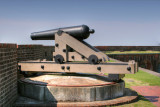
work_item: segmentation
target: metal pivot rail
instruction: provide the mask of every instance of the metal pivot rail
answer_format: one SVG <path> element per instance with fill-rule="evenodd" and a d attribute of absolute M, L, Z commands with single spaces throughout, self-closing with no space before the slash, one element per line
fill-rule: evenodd
<path fill-rule="evenodd" d="M 112 80 L 118 80 L 125 76 L 123 75 L 126 74 L 133 74 L 137 72 L 138 70 L 137 64 L 134 60 L 127 62 L 122 63 L 112 62 L 113 63 L 105 62 L 109 60 L 108 56 L 97 49 L 93 47 L 87 43 L 82 40 L 85 39 L 89 37 L 90 33 L 94 33 L 94 30 L 89 29 L 89 27 L 85 25 L 81 25 L 83 26 L 77 26 L 64 28 L 56 29 L 45 31 L 32 33 L 31 36 L 32 40 L 55 40 L 55 52 L 53 52 L 53 59 L 56 61 L 45 62 L 47 61 L 36 62 L 38 61 L 32 61 L 28 62 L 28 61 L 19 62 L 20 69 L 21 71 L 44 72 L 62 72 L 71 73 L 75 72 L 82 73 L 109 73 L 108 77 Z"/>

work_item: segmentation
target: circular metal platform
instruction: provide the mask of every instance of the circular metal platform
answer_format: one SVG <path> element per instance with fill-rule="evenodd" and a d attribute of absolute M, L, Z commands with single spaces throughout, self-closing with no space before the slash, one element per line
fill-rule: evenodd
<path fill-rule="evenodd" d="M 109 82 L 105 80 L 105 77 L 93 75 L 92 76 L 80 75 L 70 76 L 72 75 L 67 76 L 69 75 L 43 75 L 39 76 L 20 79 L 18 83 L 19 85 L 19 91 L 20 95 L 26 97 L 31 98 L 42 101 L 62 102 L 84 102 L 101 101 L 115 98 L 120 97 L 124 95 L 124 81 L 121 81 L 117 83 L 113 82 Z"/>

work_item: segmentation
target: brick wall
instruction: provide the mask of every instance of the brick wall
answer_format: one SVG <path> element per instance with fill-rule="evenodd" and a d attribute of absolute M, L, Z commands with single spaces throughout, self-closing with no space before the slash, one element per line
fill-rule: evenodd
<path fill-rule="evenodd" d="M 54 46 L 50 46 L 36 45 L 18 45 L 18 46 L 15 44 L 4 44 L 0 43 L 0 107 L 11 107 L 16 99 L 17 97 L 17 61 L 37 60 L 40 59 L 52 60 L 53 56 Z"/>
<path fill-rule="evenodd" d="M 44 59 L 46 59 L 48 61 L 53 61 L 53 58 L 54 46 L 43 46 L 44 50 L 43 49 L 44 53 L 43 51 L 44 55 Z"/>
<path fill-rule="evenodd" d="M 153 53 L 149 53 L 147 54 L 112 54 L 108 55 L 109 57 L 120 60 L 121 61 L 128 62 L 130 60 L 136 60 L 134 61 L 138 62 L 139 66 L 144 68 L 158 72 L 160 72 L 160 54 Z"/>
<path fill-rule="evenodd" d="M 43 46 L 41 45 L 18 45 L 18 50 L 17 48 L 18 56 L 18 61 L 23 61 L 32 60 L 36 60 L 40 59 L 40 60 L 44 58 Z"/>
<path fill-rule="evenodd" d="M 17 46 L 18 56 L 18 61 L 22 61 L 33 60 L 39 60 L 46 59 L 48 61 L 52 61 L 53 59 L 54 46 L 50 46 L 36 45 L 19 45 Z"/>
<path fill-rule="evenodd" d="M 16 100 L 17 94 L 17 58 L 16 60 L 17 56 L 17 45 L 15 44 L 1 44 L 0 42 L 0 107 L 8 107 L 12 106 L 13 102 Z"/>
<path fill-rule="evenodd" d="M 142 51 L 148 50 L 159 51 L 160 50 L 160 46 L 95 46 L 96 48 L 102 51 L 135 51 L 133 50 Z"/>

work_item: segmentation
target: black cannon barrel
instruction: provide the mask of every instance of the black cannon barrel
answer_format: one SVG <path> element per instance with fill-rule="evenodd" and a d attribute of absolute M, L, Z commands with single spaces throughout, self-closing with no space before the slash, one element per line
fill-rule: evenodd
<path fill-rule="evenodd" d="M 60 30 L 67 33 L 76 38 L 82 40 L 80 39 L 85 39 L 89 37 L 90 33 L 94 33 L 94 29 L 88 29 L 90 28 L 86 25 L 79 25 L 81 26 L 76 26 L 61 28 L 55 29 L 44 31 L 31 33 L 31 39 L 34 40 L 55 40 L 55 33 L 56 33 Z"/>

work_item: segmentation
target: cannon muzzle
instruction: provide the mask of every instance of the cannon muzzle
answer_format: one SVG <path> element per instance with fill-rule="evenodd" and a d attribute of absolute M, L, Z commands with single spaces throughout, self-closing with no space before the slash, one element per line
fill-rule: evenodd
<path fill-rule="evenodd" d="M 77 39 L 81 40 L 86 39 L 89 37 L 90 33 L 94 33 L 94 29 L 88 29 L 90 28 L 86 25 L 81 25 L 79 26 L 75 26 L 62 28 L 49 30 L 45 31 L 31 33 L 31 39 L 34 40 L 55 40 L 55 34 L 60 30 L 64 32 L 69 34 Z"/>

